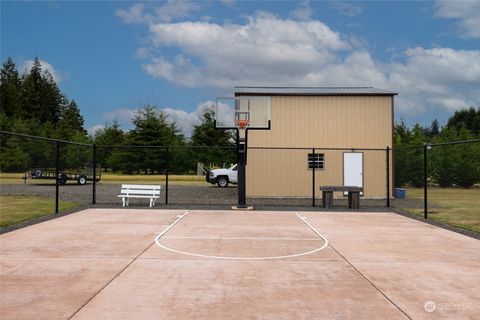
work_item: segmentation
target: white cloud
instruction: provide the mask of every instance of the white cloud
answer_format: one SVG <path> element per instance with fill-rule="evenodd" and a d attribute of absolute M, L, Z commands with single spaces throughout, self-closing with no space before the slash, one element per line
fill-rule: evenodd
<path fill-rule="evenodd" d="M 194 2 L 187 1 L 181 0 L 168 0 L 164 5 L 160 6 L 155 9 L 156 16 L 158 17 L 160 21 L 166 22 L 170 22 L 174 19 L 187 17 L 192 13 L 200 10 L 201 8 L 199 4 Z"/>
<path fill-rule="evenodd" d="M 144 15 L 144 4 L 140 3 L 135 3 L 137 4 L 133 4 L 130 8 L 126 9 L 118 9 L 115 13 L 124 23 L 131 24 L 135 24 L 144 23 L 148 21 Z"/>
<path fill-rule="evenodd" d="M 363 7 L 357 1 L 357 3 L 345 1 L 331 1 L 330 3 L 330 7 L 338 11 L 340 14 L 351 17 L 359 15 L 364 12 L 363 11 Z"/>
<path fill-rule="evenodd" d="M 480 50 L 456 50 L 449 48 L 430 48 L 416 47 L 397 54 L 396 62 L 380 62 L 373 58 L 363 40 L 353 36 L 345 37 L 317 20 L 301 21 L 279 18 L 271 14 L 261 12 L 246 18 L 245 24 L 196 22 L 158 23 L 149 26 L 152 49 L 142 66 L 147 74 L 186 87 L 214 87 L 222 90 L 231 89 L 235 85 L 246 85 L 363 86 L 374 86 L 399 92 L 396 102 L 397 115 L 416 115 L 430 111 L 451 111 L 461 107 L 480 104 Z M 160 52 L 166 48 L 178 52 L 175 56 L 159 55 L 154 50 Z M 190 119 L 192 115 L 178 113 L 178 119 Z"/>
<path fill-rule="evenodd" d="M 459 20 L 458 24 L 463 33 L 462 36 L 469 38 L 480 38 L 480 1 L 476 0 L 468 1 L 464 0 L 462 1 L 436 1 L 435 6 L 435 15 L 440 18 L 454 19 Z"/>
<path fill-rule="evenodd" d="M 155 6 L 152 4 L 148 4 L 148 8 L 142 3 L 138 3 L 134 4 L 127 9 L 118 9 L 115 13 L 125 24 L 133 24 L 161 22 L 170 22 L 176 19 L 182 19 L 190 16 L 194 12 L 201 10 L 201 6 L 195 2 L 180 0 L 168 0 L 159 6 Z"/>
<path fill-rule="evenodd" d="M 194 111 L 190 112 L 181 109 L 168 107 L 161 110 L 167 115 L 167 119 L 172 122 L 175 122 L 177 126 L 187 137 L 191 136 L 193 130 L 193 126 L 200 124 L 200 118 L 203 112 L 204 108 L 209 106 L 210 101 L 206 101 L 198 104 L 196 109 Z"/>
<path fill-rule="evenodd" d="M 480 50 L 455 50 L 448 48 L 442 48 L 426 49 L 417 47 L 406 50 L 405 55 L 407 60 L 404 64 L 396 63 L 387 66 L 388 78 L 388 86 L 402 93 L 398 98 L 400 110 L 407 114 L 416 114 L 425 112 L 430 108 L 449 111 L 457 110 L 461 107 L 480 104 L 480 91 L 478 87 L 480 80 Z"/>
<path fill-rule="evenodd" d="M 131 109 L 127 108 L 119 108 L 114 110 L 107 112 L 102 115 L 103 119 L 108 122 L 117 121 L 122 128 L 126 129 L 130 129 L 132 126 L 132 120 L 135 116 L 135 114 L 141 109 L 135 108 Z"/>
<path fill-rule="evenodd" d="M 308 0 L 305 0 L 300 3 L 299 7 L 291 12 L 290 11 L 290 16 L 293 18 L 300 20 L 307 21 L 305 20 L 310 20 L 314 12 L 313 11 Z"/>
<path fill-rule="evenodd" d="M 58 84 L 63 81 L 68 80 L 68 74 L 59 71 L 54 68 L 51 64 L 46 61 L 42 60 L 39 60 L 41 67 L 43 71 L 48 71 L 52 76 L 57 84 Z M 19 70 L 23 72 L 30 72 L 34 62 L 34 60 L 25 60 L 19 64 L 20 66 Z"/>
<path fill-rule="evenodd" d="M 156 57 L 143 66 L 148 74 L 185 86 L 230 86 L 246 79 L 250 82 L 268 83 L 274 82 L 292 82 L 310 71 L 313 65 L 318 67 L 332 62 L 337 59 L 336 52 L 350 50 L 350 46 L 339 33 L 335 32 L 319 21 L 303 21 L 285 20 L 263 13 L 259 13 L 252 17 L 249 17 L 245 25 L 227 23 L 223 25 L 203 22 L 186 22 L 166 24 L 162 23 L 150 25 L 150 29 L 153 45 L 159 48 L 174 47 L 180 49 L 181 54 L 170 60 L 163 56 Z M 193 64 L 192 60 L 201 62 Z"/>
<path fill-rule="evenodd" d="M 98 132 L 96 131 L 103 130 L 105 127 L 105 125 L 95 125 L 87 129 L 88 134 L 92 136 L 93 136 Z"/>

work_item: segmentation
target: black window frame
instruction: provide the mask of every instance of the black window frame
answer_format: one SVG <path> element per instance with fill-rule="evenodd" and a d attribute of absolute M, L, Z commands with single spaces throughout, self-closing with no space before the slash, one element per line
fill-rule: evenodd
<path fill-rule="evenodd" d="M 315 165 L 315 170 L 325 170 L 325 154 L 323 153 L 308 153 L 307 158 L 307 167 L 309 170 L 313 170 Z"/>

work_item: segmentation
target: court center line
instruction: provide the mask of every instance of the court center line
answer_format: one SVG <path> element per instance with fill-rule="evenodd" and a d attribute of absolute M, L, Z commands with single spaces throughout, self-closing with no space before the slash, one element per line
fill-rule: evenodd
<path fill-rule="evenodd" d="M 166 239 L 190 239 L 197 240 L 195 239 L 201 240 L 203 239 L 208 240 L 278 240 L 299 241 L 319 241 L 324 239 L 319 239 L 318 237 L 312 238 L 302 238 L 288 237 L 284 238 L 280 237 L 202 237 L 174 236 L 166 236 L 161 238 Z"/>
<path fill-rule="evenodd" d="M 168 247 L 160 243 L 160 238 L 172 227 L 181 219 L 187 214 L 184 214 L 168 228 L 162 232 L 162 233 L 155 237 L 155 243 L 161 248 L 174 253 L 197 257 L 212 259 L 223 260 L 274 260 L 291 258 L 298 257 L 315 253 L 324 249 L 329 245 L 328 239 L 325 238 L 325 237 L 306 221 L 305 222 L 306 218 L 301 217 L 297 214 L 295 215 L 317 234 L 320 238 L 324 240 L 324 244 L 320 247 L 309 251 L 296 254 L 287 255 L 279 256 L 257 257 L 237 257 L 217 256 L 200 254 L 189 252 L 179 250 Z"/>

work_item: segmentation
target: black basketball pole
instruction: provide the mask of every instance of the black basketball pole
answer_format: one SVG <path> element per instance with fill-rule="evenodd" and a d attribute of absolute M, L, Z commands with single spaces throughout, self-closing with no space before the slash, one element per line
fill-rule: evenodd
<path fill-rule="evenodd" d="M 238 178 L 237 176 L 238 182 L 238 203 L 237 208 L 247 208 L 246 201 L 246 170 L 245 165 L 246 145 L 244 144 L 238 143 L 238 159 L 237 170 Z"/>
<path fill-rule="evenodd" d="M 387 199 L 386 200 L 386 206 L 389 207 L 390 207 L 390 150 L 389 146 L 387 146 L 386 151 L 386 187 L 387 185 L 386 195 Z"/>

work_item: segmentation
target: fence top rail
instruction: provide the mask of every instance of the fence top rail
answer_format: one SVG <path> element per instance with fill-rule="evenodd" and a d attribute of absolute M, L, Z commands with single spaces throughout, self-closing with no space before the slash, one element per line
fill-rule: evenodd
<path fill-rule="evenodd" d="M 473 139 L 469 140 L 465 140 L 448 142 L 432 144 L 431 143 L 427 143 L 420 145 L 408 146 L 400 147 L 396 147 L 394 148 L 395 150 L 412 149 L 418 148 L 431 147 L 449 145 L 465 144 L 472 143 L 480 143 L 480 139 Z"/>
<path fill-rule="evenodd" d="M 22 137 L 38 140 L 41 140 L 53 142 L 59 142 L 68 144 L 72 144 L 91 147 L 94 145 L 92 144 L 77 142 L 70 141 L 59 139 L 50 138 L 37 136 L 25 134 L 11 132 L 0 130 L 0 134 Z"/>
<path fill-rule="evenodd" d="M 236 149 L 236 147 L 234 146 L 211 146 L 185 145 L 181 146 L 169 145 L 96 145 L 97 148 L 148 148 L 169 149 L 180 149 L 199 148 L 197 149 L 206 148 L 204 149 L 213 148 L 232 149 Z"/>
<path fill-rule="evenodd" d="M 212 148 L 235 149 L 237 148 L 234 146 L 198 146 L 185 145 L 181 146 L 169 145 L 100 145 L 70 141 L 59 139 L 50 138 L 31 135 L 0 130 L 0 134 L 23 137 L 40 140 L 85 146 L 101 148 L 148 148 L 171 149 L 182 149 L 195 148 L 199 149 L 206 148 L 204 149 Z M 284 147 L 263 147 L 259 146 L 255 147 L 248 147 L 248 149 L 292 150 L 327 150 L 350 151 L 386 151 L 390 149 L 400 150 L 407 149 L 423 148 L 427 146 L 433 147 L 437 146 L 462 144 L 475 143 L 480 143 L 480 139 L 472 139 L 468 140 L 456 141 L 432 144 L 425 144 L 412 146 L 394 147 L 387 146 L 386 148 L 367 148 L 345 147 Z"/>
<path fill-rule="evenodd" d="M 256 146 L 258 147 L 248 147 L 248 149 L 269 150 L 312 150 L 319 151 L 324 150 L 329 151 L 327 150 L 342 151 L 386 151 L 389 149 L 385 148 L 365 148 L 345 147 L 341 148 L 327 147 L 262 147 Z"/>

